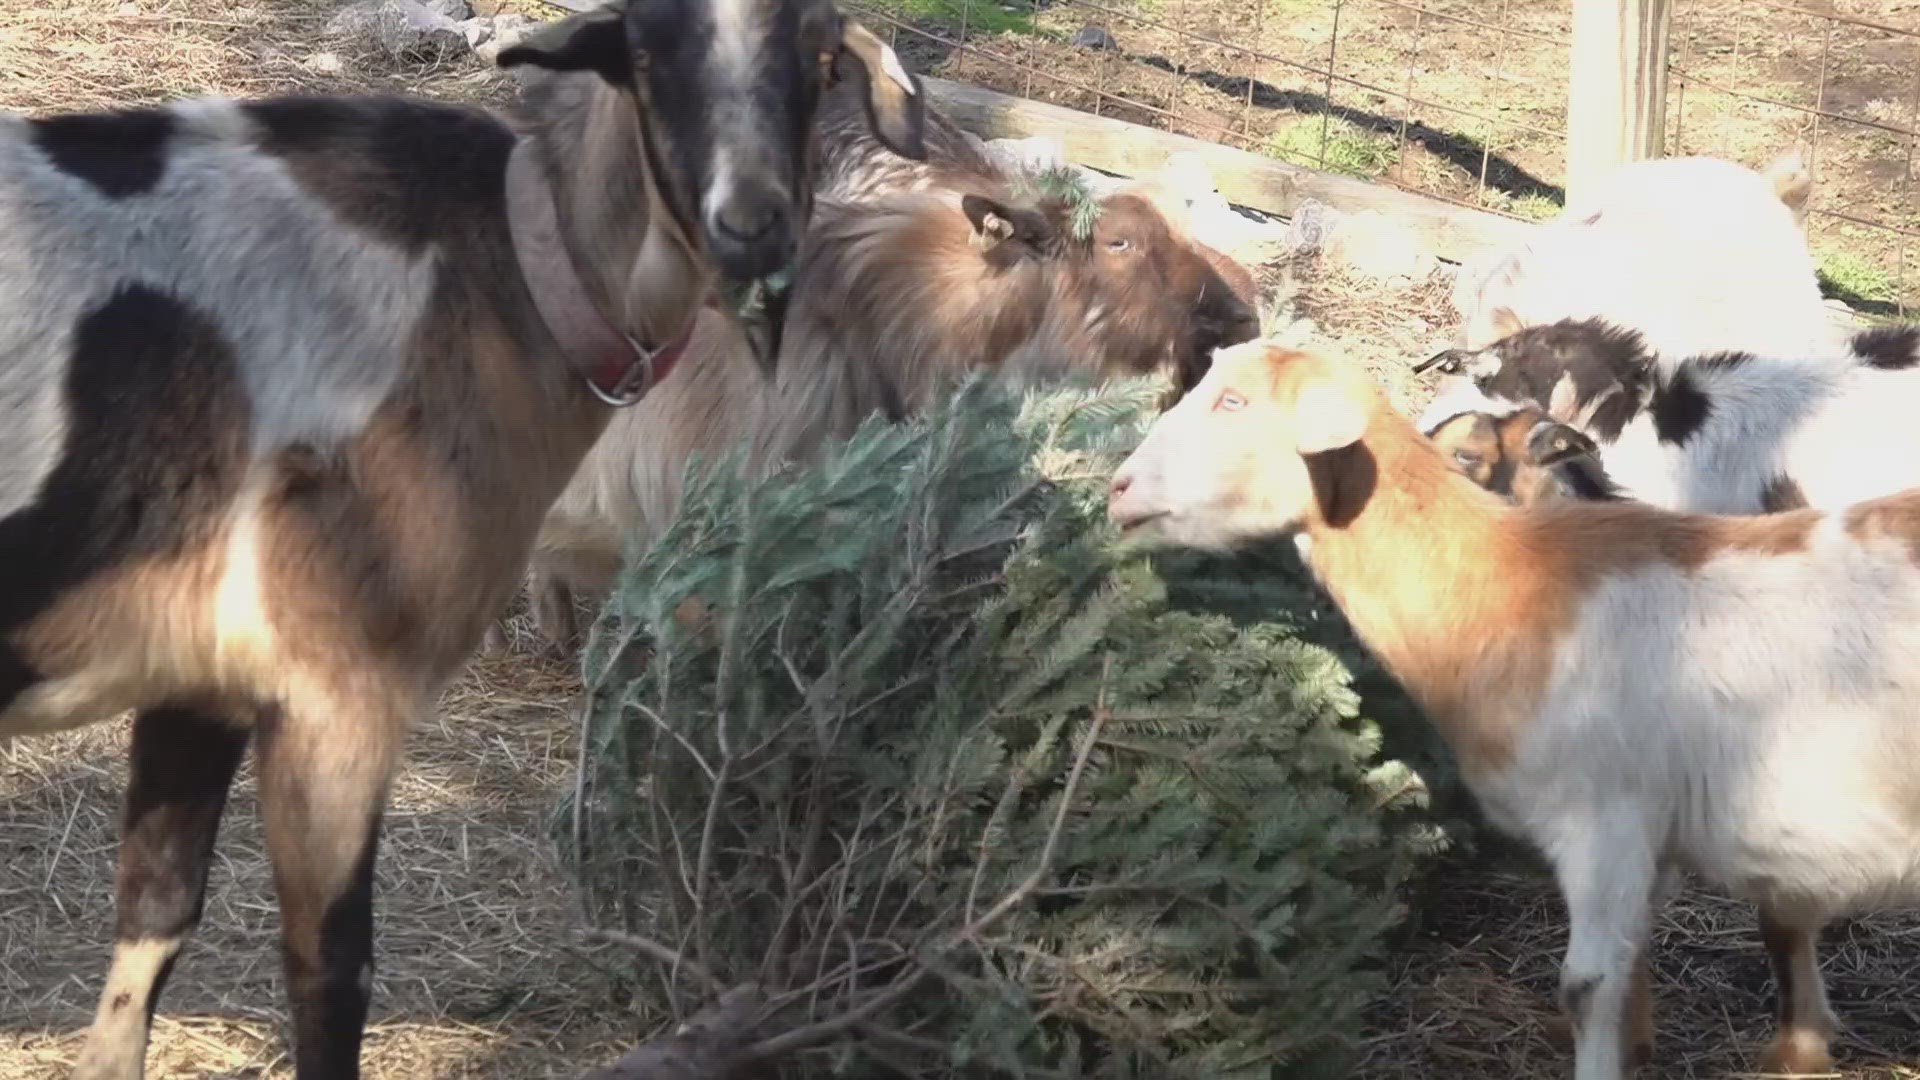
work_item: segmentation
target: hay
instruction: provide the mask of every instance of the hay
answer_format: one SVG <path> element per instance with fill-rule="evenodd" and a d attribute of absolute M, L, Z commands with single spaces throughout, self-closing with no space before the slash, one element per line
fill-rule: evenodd
<path fill-rule="evenodd" d="M 1557 1080 L 1569 1074 L 1570 1055 L 1547 1042 L 1542 1024 L 1553 1012 L 1559 960 L 1566 941 L 1564 910 L 1552 884 L 1545 877 L 1459 868 L 1437 886 L 1422 917 L 1426 928 L 1392 964 L 1393 990 L 1371 1013 L 1372 1034 L 1358 1078 L 1372 1080 L 1481 1076 Z M 1771 982 L 1751 906 L 1692 888 L 1668 905 L 1656 924 L 1653 953 L 1656 1037 L 1652 1074 L 1664 1078 L 1726 1078 L 1750 1075 L 1774 1027 Z M 1845 1080 L 1915 1080 L 1920 1077 L 1920 997 L 1910 976 L 1920 955 L 1920 913 L 1845 921 L 1828 929 L 1821 952 L 1822 969 L 1844 1032 L 1834 1045 Z"/>
<path fill-rule="evenodd" d="M 575 902 L 545 837 L 544 816 L 573 769 L 573 727 L 565 708 L 578 687 L 571 666 L 514 660 L 476 664 L 415 732 L 383 829 L 377 879 L 379 973 L 365 1058 L 369 1078 L 567 1076 L 613 1055 L 634 1039 L 632 1012 L 607 996 L 599 947 L 579 945 Z M 125 781 L 126 721 L 118 720 L 78 732 L 13 742 L 0 756 L 0 997 L 9 1003 L 0 1031 L 0 1079 L 64 1076 L 78 1052 L 109 953 L 117 802 Z M 151 1076 L 287 1076 L 276 916 L 249 761 L 236 785 L 209 888 L 206 916 L 163 999 L 150 1058 Z"/>
<path fill-rule="evenodd" d="M 204 94 L 250 96 L 297 91 L 364 90 L 499 101 L 511 91 L 510 76 L 470 56 L 432 66 L 398 65 L 374 52 L 325 37 L 324 26 L 338 3 L 267 0 L 231 5 L 212 0 L 95 0 L 51 6 L 19 3 L 0 5 L 0 107 L 30 113 L 67 109 L 120 107 Z M 330 52 L 340 61 L 338 68 L 315 59 Z"/>

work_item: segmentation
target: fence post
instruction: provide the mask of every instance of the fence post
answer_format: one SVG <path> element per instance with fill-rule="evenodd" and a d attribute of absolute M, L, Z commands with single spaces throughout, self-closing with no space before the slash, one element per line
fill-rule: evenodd
<path fill-rule="evenodd" d="M 1596 179 L 1620 164 L 1662 156 L 1664 149 L 1666 89 L 1671 0 L 1572 0 L 1573 8 L 1568 110 L 1567 191 L 1570 201 Z"/>

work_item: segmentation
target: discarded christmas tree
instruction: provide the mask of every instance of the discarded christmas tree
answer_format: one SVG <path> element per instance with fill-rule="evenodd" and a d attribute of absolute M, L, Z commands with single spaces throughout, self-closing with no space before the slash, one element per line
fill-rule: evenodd
<path fill-rule="evenodd" d="M 1105 481 L 1150 420 L 1153 383 L 1029 393 L 975 380 L 917 421 L 870 425 L 821 464 L 752 483 L 722 462 L 693 466 L 681 517 L 648 551 L 635 552 L 588 645 L 582 785 L 559 821 L 593 919 L 652 969 L 641 995 L 665 1022 L 728 997 L 701 1029 L 649 1050 L 687 1051 L 655 1076 L 718 1077 L 777 1063 L 783 1076 L 1335 1076 L 1375 982 L 1370 953 L 1399 916 L 1394 893 L 1425 843 L 1403 766 L 1383 760 L 1337 656 L 1300 636 L 1288 613 L 1307 609 L 1309 588 L 1296 574 L 1247 576 L 1240 600 L 1276 614 L 1251 624 L 1168 602 L 1170 583 L 1152 559 L 1118 550 L 1104 516 Z"/>

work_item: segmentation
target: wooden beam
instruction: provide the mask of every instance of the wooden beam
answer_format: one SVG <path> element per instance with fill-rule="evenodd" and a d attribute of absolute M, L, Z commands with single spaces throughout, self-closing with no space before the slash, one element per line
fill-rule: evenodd
<path fill-rule="evenodd" d="M 923 75 L 930 104 L 963 128 L 984 139 L 1047 136 L 1059 140 L 1069 161 L 1108 173 L 1131 177 L 1159 170 L 1175 152 L 1194 152 L 1209 168 L 1220 193 L 1228 202 L 1279 216 L 1291 216 L 1308 198 L 1347 212 L 1375 210 L 1394 215 L 1420 234 L 1423 248 L 1442 258 L 1459 263 L 1493 247 L 1504 247 L 1522 236 L 1527 223 L 1345 176 L 1308 169 L 1246 151 L 1153 128 Z"/>
<path fill-rule="evenodd" d="M 1606 173 L 1622 164 L 1663 156 L 1664 143 L 1671 0 L 1573 0 L 1572 51 L 1568 87 L 1567 193 L 1570 203 Z"/>

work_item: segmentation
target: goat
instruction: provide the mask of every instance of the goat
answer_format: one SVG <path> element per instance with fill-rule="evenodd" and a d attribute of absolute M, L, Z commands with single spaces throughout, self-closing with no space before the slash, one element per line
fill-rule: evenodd
<path fill-rule="evenodd" d="M 821 105 L 819 126 L 823 161 L 819 190 L 823 196 L 855 202 L 904 192 L 1004 192 L 1009 186 L 1027 184 L 1032 178 L 1011 173 L 987 154 L 983 144 L 942 115 L 929 108 L 925 121 L 926 155 L 917 159 L 898 154 L 861 123 L 856 99 L 845 92 L 829 93 Z M 1258 288 L 1251 272 L 1230 257 L 1186 234 L 1181 239 L 1207 261 L 1228 291 L 1251 309 L 1258 306 Z M 1124 185 L 1124 191 L 1151 199 L 1170 220 L 1186 222 L 1186 201 L 1157 181 L 1147 180 Z M 1200 378 L 1212 354 L 1212 345 L 1181 355 L 1172 371 L 1174 400 Z M 1206 314 L 1207 296 L 1195 311 Z"/>
<path fill-rule="evenodd" d="M 1885 327 L 1860 332 L 1832 363 L 1816 364 L 1734 352 L 1687 358 L 1667 368 L 1655 362 L 1638 333 L 1588 318 L 1527 328 L 1477 352 L 1447 351 L 1419 364 L 1463 378 L 1488 399 L 1541 406 L 1557 420 L 1576 425 L 1597 441 L 1605 471 L 1633 498 L 1669 508 L 1711 513 L 1755 513 L 1809 506 L 1832 510 L 1920 484 L 1920 434 L 1909 418 L 1920 401 L 1920 326 Z M 1431 411 L 1419 426 L 1432 431 Z"/>
<path fill-rule="evenodd" d="M 1600 463 L 1598 447 L 1585 433 L 1555 420 L 1536 407 L 1520 406 L 1511 408 L 1457 411 L 1451 408 L 1424 433 L 1458 469 L 1480 486 L 1524 506 L 1567 499 L 1610 500 L 1623 497 Z"/>
<path fill-rule="evenodd" d="M 1223 349 L 1196 390 L 1159 418 L 1112 478 L 1108 514 L 1129 542 L 1227 552 L 1289 538 L 1366 645 L 1410 694 L 1450 748 L 1490 823 L 1533 842 L 1553 865 L 1572 929 L 1560 979 L 1560 1000 L 1575 1032 L 1575 1080 L 1619 1080 L 1628 1049 L 1625 1028 L 1645 1023 L 1644 957 L 1656 901 L 1686 869 L 1757 904 L 1779 994 L 1780 1029 L 1765 1056 L 1765 1070 L 1826 1072 L 1834 1024 L 1816 962 L 1817 933 L 1832 918 L 1920 900 L 1920 786 L 1909 764 L 1920 757 L 1920 673 L 1910 659 L 1920 635 L 1920 490 L 1829 511 L 1806 509 L 1750 518 L 1686 514 L 1628 501 L 1516 507 L 1457 473 L 1357 366 L 1260 341 Z"/>
<path fill-rule="evenodd" d="M 200 911 L 214 839 L 232 776 L 251 741 L 279 905 L 295 1073 L 302 1080 L 354 1079 L 372 988 L 372 875 L 380 819 L 406 730 L 436 699 L 516 585 L 540 521 L 620 401 L 633 400 L 670 372 L 711 289 L 750 286 L 790 265 L 811 211 L 812 118 L 824 82 L 843 77 L 861 87 L 873 128 L 904 154 L 920 153 L 921 88 L 876 37 L 823 0 L 617 3 L 546 26 L 497 57 L 527 75 L 516 117 L 435 101 L 388 97 L 203 98 L 116 112 L 0 117 L 0 278 L 8 283 L 0 329 L 0 683 L 0 739 L 71 728 L 132 710 L 131 764 L 119 853 L 114 957 L 74 1075 L 84 1080 L 139 1080 L 156 1000 Z"/>
<path fill-rule="evenodd" d="M 1574 317 L 1603 316 L 1643 333 L 1652 351 L 1669 359 L 1731 349 L 1818 360 L 1837 351 L 1840 334 L 1829 319 L 1802 227 L 1812 181 L 1797 153 L 1787 153 L 1760 173 L 1728 161 L 1704 157 L 1657 159 L 1623 165 L 1554 220 L 1532 228 L 1525 240 L 1480 265 L 1464 268 L 1456 283 L 1454 303 L 1463 316 L 1461 345 L 1474 350 L 1526 327 Z"/>
<path fill-rule="evenodd" d="M 566 647 L 576 636 L 574 592 L 604 593 L 618 573 L 626 539 L 663 529 L 679 505 L 684 472 L 693 453 L 710 455 L 743 445 L 756 469 L 804 459 L 846 436 L 875 411 L 895 420 L 923 408 L 948 377 L 978 367 L 1043 379 L 1079 370 L 1104 377 L 1144 374 L 1255 336 L 1258 328 L 1251 304 L 1235 294 L 1154 201 L 1126 187 L 1099 199 L 1057 177 L 1066 189 L 1040 196 L 981 186 L 963 194 L 939 189 L 881 192 L 855 204 L 821 196 L 791 301 L 777 384 L 768 384 L 736 362 L 744 348 L 722 318 L 703 319 L 689 351 L 700 361 L 677 369 L 646 401 L 613 420 L 549 515 L 535 546 L 531 594 L 536 630 L 550 647 Z M 505 644 L 496 627 L 489 649 Z"/>

